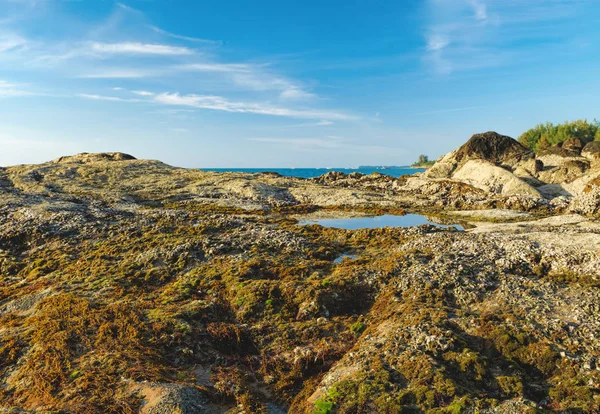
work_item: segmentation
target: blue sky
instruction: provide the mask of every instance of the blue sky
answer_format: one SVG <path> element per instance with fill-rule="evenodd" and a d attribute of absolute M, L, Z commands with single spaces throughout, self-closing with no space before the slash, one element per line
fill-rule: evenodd
<path fill-rule="evenodd" d="M 126 0 L 122 2 L 95 0 L 0 0 L 0 165 L 41 162 L 76 152 L 121 151 L 186 167 L 352 167 L 360 165 L 406 165 L 423 152 L 433 159 L 459 146 L 474 133 L 491 130 L 514 136 L 541 122 L 598 117 L 600 82 L 600 0 L 339 0 L 297 2 L 274 0 Z"/>

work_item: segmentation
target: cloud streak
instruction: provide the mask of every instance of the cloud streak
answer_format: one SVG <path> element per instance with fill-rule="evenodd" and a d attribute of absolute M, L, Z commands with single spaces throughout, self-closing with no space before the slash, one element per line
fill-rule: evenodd
<path fill-rule="evenodd" d="M 155 70 L 137 69 L 131 69 L 125 68 L 121 69 L 117 68 L 106 68 L 99 71 L 95 71 L 90 73 L 81 74 L 76 77 L 86 79 L 135 79 L 153 77 L 159 76 L 161 72 Z"/>
<path fill-rule="evenodd" d="M 196 52 L 186 47 L 166 45 L 162 44 L 154 44 L 135 42 L 111 43 L 102 43 L 96 42 L 91 44 L 92 51 L 101 53 L 114 54 L 154 55 L 169 56 L 177 56 L 192 55 Z"/>
<path fill-rule="evenodd" d="M 230 76 L 231 81 L 237 86 L 247 90 L 256 91 L 277 91 L 281 100 L 307 100 L 315 98 L 316 95 L 305 90 L 302 86 L 297 83 L 264 69 L 266 65 L 255 65 L 243 63 L 221 63 L 205 62 L 203 63 L 197 63 L 181 65 L 174 67 L 178 70 L 197 72 L 211 72 L 224 74 Z"/>
<path fill-rule="evenodd" d="M 78 94 L 77 97 L 90 100 L 104 101 L 117 102 L 143 102 L 143 100 L 139 99 L 132 99 L 101 95 L 91 94 Z"/>
<path fill-rule="evenodd" d="M 15 49 L 25 46 L 27 42 L 25 39 L 19 36 L 11 34 L 9 35 L 0 35 L 0 53 L 6 52 Z"/>
<path fill-rule="evenodd" d="M 529 0 L 525 2 L 514 0 L 426 0 L 426 14 L 429 20 L 424 33 L 425 45 L 423 59 L 424 63 L 435 72 L 442 74 L 449 74 L 454 72 L 504 66 L 516 62 L 518 58 L 530 59 L 538 53 L 527 40 L 547 39 L 550 35 L 557 45 L 559 36 L 564 43 L 570 34 L 554 30 L 554 25 L 562 19 L 572 18 L 577 15 L 579 8 L 587 0 Z"/>
<path fill-rule="evenodd" d="M 221 96 L 205 95 L 181 95 L 177 93 L 161 93 L 154 98 L 156 102 L 167 105 L 183 106 L 237 113 L 246 113 L 297 118 L 329 120 L 342 120 L 346 121 L 358 119 L 356 117 L 339 112 L 307 109 L 292 109 L 263 103 L 231 101 Z"/>
<path fill-rule="evenodd" d="M 172 33 L 162 29 L 156 26 L 149 25 L 150 29 L 151 29 L 155 32 L 165 36 L 181 40 L 192 42 L 208 44 L 215 45 L 219 45 L 223 42 L 213 40 L 203 39 L 195 37 L 184 36 Z"/>
<path fill-rule="evenodd" d="M 96 25 L 92 24 L 76 37 L 35 38 L 27 39 L 13 33 L 5 34 L 0 30 L 0 57 L 17 68 L 26 66 L 29 71 L 43 73 L 45 77 L 59 77 L 88 85 L 89 89 L 83 89 L 78 85 L 63 91 L 56 90 L 51 96 L 75 97 L 92 101 L 146 103 L 174 107 L 303 119 L 325 125 L 335 121 L 351 121 L 359 118 L 339 110 L 323 109 L 314 102 L 322 99 L 312 90 L 310 81 L 291 78 L 277 68 L 274 62 L 252 60 L 233 62 L 223 61 L 221 50 L 213 47 L 219 42 L 172 33 L 149 23 L 143 12 L 117 2 L 114 12 Z M 22 96 L 30 93 L 15 87 L 0 84 L 0 96 Z M 102 95 L 110 88 L 100 81 L 106 79 L 122 80 L 124 89 L 112 89 L 115 96 Z M 153 93 L 159 87 L 164 91 L 178 90 L 183 84 L 190 88 L 179 93 Z M 212 49 L 201 49 L 206 44 Z"/>
<path fill-rule="evenodd" d="M 237 64 L 217 63 L 206 62 L 202 63 L 198 63 L 179 65 L 173 68 L 181 71 L 202 72 L 211 72 L 234 73 L 250 73 L 252 70 L 252 66 L 247 64 Z"/>
<path fill-rule="evenodd" d="M 0 80 L 0 98 L 5 97 L 14 97 L 31 96 L 36 94 L 29 91 L 22 89 L 20 85 L 8 82 L 9 81 Z"/>
<path fill-rule="evenodd" d="M 181 95 L 177 93 L 163 93 L 157 94 L 147 91 L 130 91 L 142 98 L 127 98 L 85 93 L 75 94 L 76 97 L 89 100 L 116 102 L 137 103 L 144 102 L 170 106 L 188 107 L 198 109 L 212 110 L 233 113 L 241 113 L 305 119 L 320 119 L 314 126 L 323 126 L 332 125 L 334 121 L 348 121 L 357 120 L 357 117 L 340 112 L 326 110 L 306 109 L 294 109 L 261 102 L 255 102 L 233 101 L 221 96 L 209 95 Z M 2 96 L 2 86 L 0 82 L 0 96 Z"/>
<path fill-rule="evenodd" d="M 135 90 L 130 92 L 137 95 L 146 97 L 151 96 L 152 96 L 155 94 L 152 92 L 141 90 Z"/>

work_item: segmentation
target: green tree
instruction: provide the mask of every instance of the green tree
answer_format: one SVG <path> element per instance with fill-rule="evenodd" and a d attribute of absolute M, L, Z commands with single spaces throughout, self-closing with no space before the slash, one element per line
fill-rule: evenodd
<path fill-rule="evenodd" d="M 434 164 L 436 162 L 434 161 L 430 161 L 428 156 L 423 154 L 419 154 L 418 161 L 412 164 L 413 167 L 428 167 Z"/>
<path fill-rule="evenodd" d="M 589 122 L 586 120 L 576 120 L 571 122 L 567 122 L 557 125 L 550 123 L 540 124 L 522 134 L 518 139 L 521 144 L 537 152 L 549 146 L 555 145 L 563 142 L 570 138 L 579 138 L 584 144 L 595 139 L 600 140 L 600 122 L 596 120 Z"/>

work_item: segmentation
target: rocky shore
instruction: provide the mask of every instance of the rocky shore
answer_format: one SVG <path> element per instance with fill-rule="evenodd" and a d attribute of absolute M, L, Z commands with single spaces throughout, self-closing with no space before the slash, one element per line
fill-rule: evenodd
<path fill-rule="evenodd" d="M 120 153 L 80 154 L 41 164 L 0 168 L 0 412 L 231 413 L 390 413 L 403 412 L 472 413 L 600 412 L 600 147 L 596 141 L 583 146 L 574 139 L 535 155 L 511 138 L 490 132 L 475 135 L 464 145 L 445 156 L 424 173 L 400 177 L 331 172 L 314 179 L 289 178 L 274 174 L 217 173 L 178 168 Z M 466 232 L 426 225 L 414 227 L 352 230 L 296 225 L 301 217 L 401 214 L 422 213 L 442 222 L 469 222 Z"/>

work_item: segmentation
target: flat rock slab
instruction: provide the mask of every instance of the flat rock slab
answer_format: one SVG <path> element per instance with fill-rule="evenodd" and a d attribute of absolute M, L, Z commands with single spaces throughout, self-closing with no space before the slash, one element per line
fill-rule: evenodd
<path fill-rule="evenodd" d="M 446 214 L 456 216 L 467 217 L 473 219 L 485 221 L 498 220 L 509 220 L 530 218 L 532 216 L 528 213 L 519 211 L 503 209 L 488 209 L 484 210 L 474 210 L 452 211 L 446 212 Z"/>

